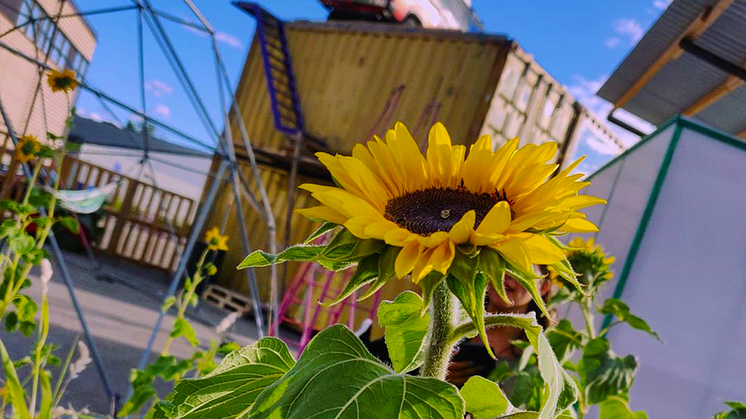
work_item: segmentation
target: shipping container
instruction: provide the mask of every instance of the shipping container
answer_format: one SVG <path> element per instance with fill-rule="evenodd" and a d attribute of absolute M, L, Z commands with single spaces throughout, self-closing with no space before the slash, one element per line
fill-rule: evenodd
<path fill-rule="evenodd" d="M 471 145 L 480 135 L 491 135 L 496 146 L 515 136 L 521 137 L 522 144 L 555 141 L 560 145 L 556 160 L 560 164 L 568 162 L 580 129 L 591 127 L 611 143 L 622 144 L 598 120 L 585 109 L 514 41 L 503 35 L 471 34 L 441 30 L 405 28 L 397 25 L 339 22 L 289 22 L 284 24 L 288 50 L 294 72 L 300 106 L 307 134 L 316 140 L 315 146 L 333 153 L 349 154 L 355 144 L 383 135 L 397 121 L 403 121 L 424 150 L 428 129 L 436 120 L 445 123 L 455 143 Z M 275 128 L 259 38 L 255 35 L 235 95 L 255 151 L 263 163 L 261 169 L 278 225 L 278 243 L 282 242 L 287 201 L 287 172 L 290 148 L 288 138 Z M 217 280 L 219 284 L 248 294 L 245 276 L 234 269 L 243 257 L 239 233 L 232 233 L 229 242 L 231 249 Z M 227 213 L 227 232 L 236 232 L 232 188 L 223 186 L 210 219 L 218 226 Z M 267 232 L 262 218 L 244 201 L 252 248 L 267 249 Z M 307 152 L 300 167 L 302 182 L 330 183 L 329 175 L 314 162 L 315 158 Z M 290 243 L 301 242 L 316 226 L 298 216 L 293 219 Z M 269 269 L 257 269 L 256 273 L 263 300 L 267 298 Z M 409 281 L 399 281 L 384 288 L 384 298 L 392 298 L 401 290 L 410 287 Z M 235 120 L 231 130 L 239 158 L 246 155 Z M 296 193 L 296 209 L 313 205 L 313 200 L 304 190 Z M 290 282 L 297 267 L 291 265 L 285 278 Z M 252 179 L 247 165 L 243 170 L 247 178 Z"/>

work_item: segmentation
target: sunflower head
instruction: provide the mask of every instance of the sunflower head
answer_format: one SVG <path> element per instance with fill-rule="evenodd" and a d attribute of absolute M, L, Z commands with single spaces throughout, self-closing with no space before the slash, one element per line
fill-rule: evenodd
<path fill-rule="evenodd" d="M 611 266 L 615 261 L 615 257 L 609 257 L 601 246 L 596 245 L 593 237 L 587 240 L 577 237 L 569 242 L 565 253 L 569 262 L 578 274 L 578 281 L 593 293 L 596 290 L 602 285 L 613 277 Z M 550 267 L 550 276 L 557 273 Z"/>
<path fill-rule="evenodd" d="M 226 235 L 221 235 L 219 230 L 217 227 L 213 227 L 213 228 L 207 231 L 205 236 L 205 240 L 208 245 L 208 249 L 213 251 L 217 251 L 221 250 L 226 251 L 228 250 L 227 241 L 229 237 Z"/>
<path fill-rule="evenodd" d="M 517 138 L 495 150 L 489 136 L 483 136 L 469 147 L 453 144 L 444 126 L 437 122 L 429 132 L 427 152 L 423 155 L 405 125 L 398 123 L 385 136 L 354 147 L 351 156 L 316 154 L 334 178 L 336 186 L 305 184 L 300 187 L 310 192 L 322 205 L 297 211 L 311 219 L 326 222 L 320 232 L 339 225 L 339 234 L 326 246 L 292 247 L 278 255 L 256 252 L 248 256 L 239 267 L 260 266 L 290 260 L 315 260 L 327 267 L 342 268 L 358 262 L 357 274 L 336 301 L 341 301 L 360 287 L 371 284 L 365 296 L 370 295 L 391 278 L 408 276 L 422 287 L 426 307 L 434 289 L 444 283 L 460 300 L 474 322 L 483 315 L 485 291 L 489 280 L 505 301 L 504 275 L 506 271 L 530 291 L 539 307 L 547 313 L 537 287 L 533 264 L 554 266 L 560 275 L 580 290 L 580 285 L 555 236 L 563 233 L 598 231 L 578 209 L 606 202 L 577 192 L 590 184 L 579 180 L 583 175 L 571 173 L 581 160 L 558 172 L 558 165 L 552 162 L 557 152 L 557 143 L 529 144 L 519 148 Z"/>
<path fill-rule="evenodd" d="M 35 158 L 40 153 L 41 147 L 39 140 L 35 137 L 31 135 L 26 135 L 21 137 L 16 147 L 16 157 L 21 163 L 25 163 Z"/>
<path fill-rule="evenodd" d="M 75 73 L 69 69 L 65 69 L 62 71 L 51 69 L 48 75 L 47 80 L 48 84 L 53 92 L 57 92 L 62 91 L 66 93 L 77 88 L 78 84 Z"/>

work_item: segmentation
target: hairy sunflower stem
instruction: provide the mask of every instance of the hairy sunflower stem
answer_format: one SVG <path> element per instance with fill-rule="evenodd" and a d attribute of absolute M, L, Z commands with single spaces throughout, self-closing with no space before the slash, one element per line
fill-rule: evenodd
<path fill-rule="evenodd" d="M 430 328 L 428 332 L 429 338 L 429 342 L 425 350 L 425 358 L 421 371 L 421 375 L 425 377 L 432 377 L 444 380 L 446 376 L 447 370 L 455 343 L 451 339 L 451 334 L 455 326 L 454 316 L 456 313 L 454 297 L 449 291 L 444 280 L 435 290 L 433 295 L 431 307 L 431 319 Z"/>
<path fill-rule="evenodd" d="M 585 320 L 586 326 L 586 330 L 588 334 L 589 339 L 595 339 L 596 335 L 595 331 L 594 326 L 593 316 L 590 311 L 590 299 L 586 297 L 580 305 L 581 311 Z"/>

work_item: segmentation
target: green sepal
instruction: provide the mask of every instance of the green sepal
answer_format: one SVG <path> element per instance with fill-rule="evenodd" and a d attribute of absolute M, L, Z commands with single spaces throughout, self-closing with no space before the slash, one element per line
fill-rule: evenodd
<path fill-rule="evenodd" d="M 296 245 L 288 248 L 279 254 L 275 255 L 259 250 L 255 251 L 250 254 L 238 265 L 237 269 L 243 269 L 251 267 L 263 267 L 281 263 L 288 261 L 312 261 L 316 259 L 325 248 L 325 246 L 307 245 Z"/>
<path fill-rule="evenodd" d="M 533 272 L 524 271 L 511 264 L 506 261 L 505 271 L 508 273 L 518 282 L 531 294 L 532 298 L 542 313 L 547 319 L 551 319 L 551 316 L 542 298 L 539 290 L 536 284 L 536 280 L 541 278 Z"/>
<path fill-rule="evenodd" d="M 446 282 L 450 290 L 459 300 L 462 306 L 474 324 L 484 344 L 485 348 L 491 357 L 496 359 L 491 347 L 487 338 L 484 320 L 485 309 L 484 304 L 488 281 L 486 275 L 478 271 L 479 265 L 479 257 L 470 257 L 457 253 L 450 268 L 446 277 Z"/>
<path fill-rule="evenodd" d="M 320 259 L 324 259 L 341 262 L 356 262 L 369 255 L 379 252 L 385 245 L 384 241 L 376 240 L 367 240 L 359 239 L 346 229 L 342 229 L 331 241 L 320 255 Z"/>
<path fill-rule="evenodd" d="M 362 301 L 368 298 L 374 294 L 395 275 L 394 265 L 401 248 L 393 246 L 386 246 L 382 251 L 378 260 L 378 275 L 374 282 L 370 285 L 364 294 L 357 299 L 357 301 Z"/>
<path fill-rule="evenodd" d="M 489 248 L 483 248 L 479 255 L 479 268 L 489 279 L 499 297 L 508 305 L 512 305 L 513 303 L 509 298 L 505 289 L 505 263 L 502 257 L 499 253 Z"/>
<path fill-rule="evenodd" d="M 333 300 L 329 302 L 321 302 L 321 305 L 326 307 L 338 304 L 343 301 L 351 295 L 358 289 L 369 283 L 374 281 L 378 276 L 378 268 L 379 254 L 374 254 L 366 257 L 360 261 L 354 273 L 341 293 Z"/>
<path fill-rule="evenodd" d="M 566 256 L 562 261 L 551 265 L 558 275 L 568 282 L 573 285 L 578 292 L 585 296 L 589 296 L 589 294 L 583 287 L 578 280 L 578 274 L 574 270 Z"/>

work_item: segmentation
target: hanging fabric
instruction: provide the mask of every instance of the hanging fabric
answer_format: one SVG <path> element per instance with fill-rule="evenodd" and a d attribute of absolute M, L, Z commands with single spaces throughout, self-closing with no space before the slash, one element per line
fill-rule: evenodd
<path fill-rule="evenodd" d="M 47 187 L 47 191 L 54 195 L 62 207 L 72 212 L 79 214 L 89 214 L 95 212 L 103 205 L 106 200 L 117 188 L 117 182 L 112 182 L 98 188 L 83 190 L 57 190 Z"/>

